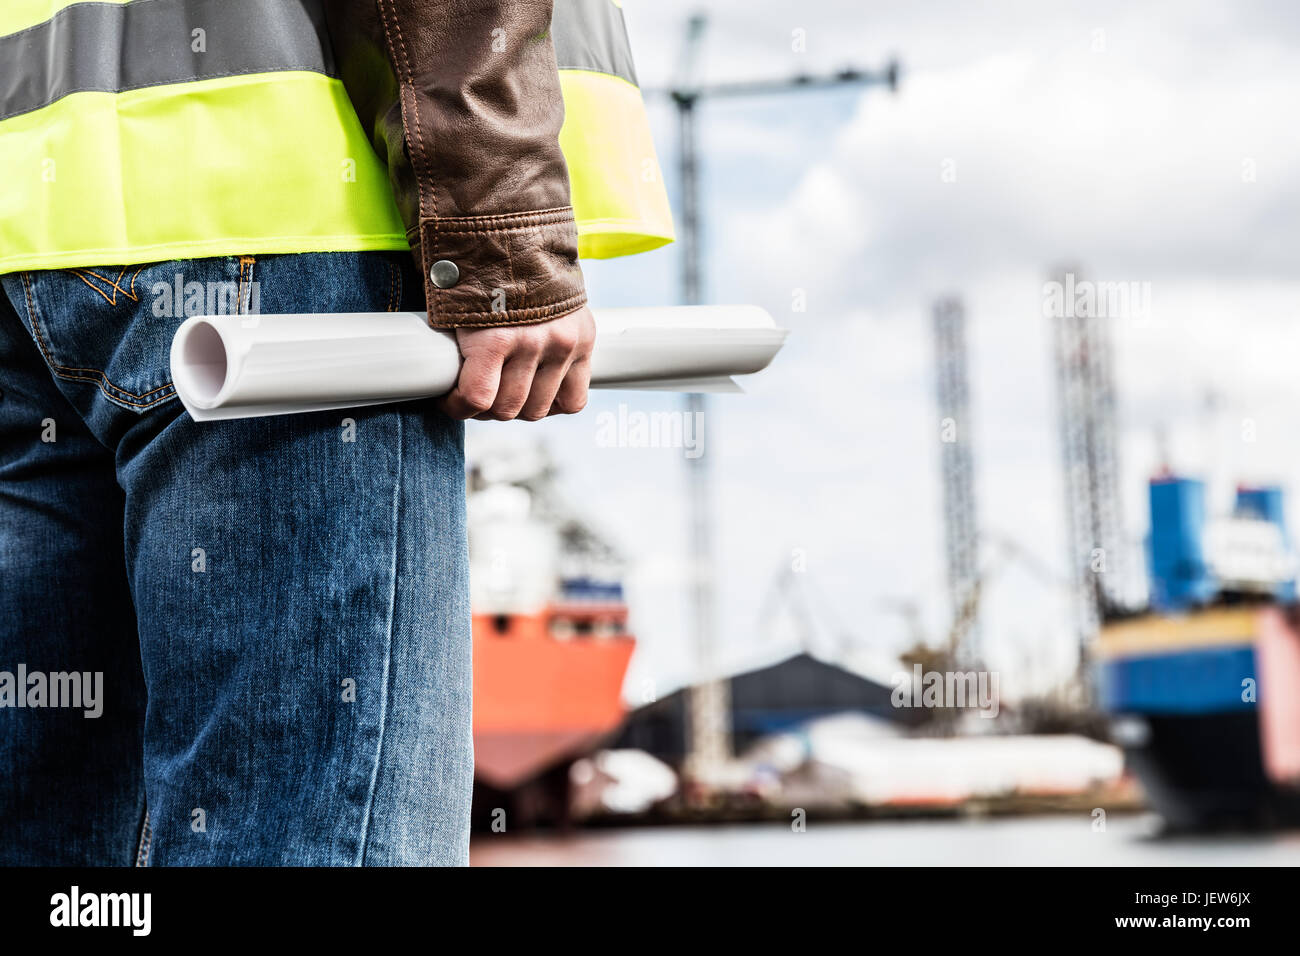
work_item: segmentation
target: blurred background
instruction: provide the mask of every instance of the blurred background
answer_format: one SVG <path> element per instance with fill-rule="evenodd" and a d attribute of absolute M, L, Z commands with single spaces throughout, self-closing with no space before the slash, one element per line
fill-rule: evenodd
<path fill-rule="evenodd" d="M 1288 120 L 1300 79 L 1300 12 L 1288 3 L 1036 2 L 886 4 L 847 0 L 623 3 L 679 242 L 629 259 L 583 262 L 596 308 L 704 302 L 760 304 L 791 334 L 782 353 L 737 396 L 596 391 L 583 414 L 536 424 L 469 423 L 470 526 L 475 622 L 475 863 L 1263 863 L 1300 859 L 1300 642 L 1289 611 L 1296 576 L 1290 521 L 1300 438 L 1298 355 L 1300 130 Z"/>

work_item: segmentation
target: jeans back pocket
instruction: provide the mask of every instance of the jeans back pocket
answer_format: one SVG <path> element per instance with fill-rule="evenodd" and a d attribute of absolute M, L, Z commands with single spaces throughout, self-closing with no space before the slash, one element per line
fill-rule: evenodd
<path fill-rule="evenodd" d="M 224 257 L 140 265 L 65 269 L 4 276 L 11 298 L 24 306 L 26 324 L 53 374 L 69 387 L 62 388 L 83 415 L 90 411 L 86 403 L 99 397 L 121 408 L 142 413 L 175 397 L 169 366 L 171 340 L 178 326 L 190 314 L 215 314 L 254 311 L 251 257 Z"/>

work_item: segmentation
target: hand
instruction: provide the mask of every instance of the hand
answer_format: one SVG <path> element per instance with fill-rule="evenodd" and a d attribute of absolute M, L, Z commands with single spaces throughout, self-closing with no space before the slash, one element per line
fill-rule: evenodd
<path fill-rule="evenodd" d="M 552 414 L 573 414 L 585 407 L 591 370 L 590 361 L 596 328 L 590 310 L 585 306 L 560 318 L 533 325 L 455 329 L 456 338 L 464 360 L 456 387 L 441 402 L 450 417 L 505 421 L 518 418 L 534 422 Z"/>

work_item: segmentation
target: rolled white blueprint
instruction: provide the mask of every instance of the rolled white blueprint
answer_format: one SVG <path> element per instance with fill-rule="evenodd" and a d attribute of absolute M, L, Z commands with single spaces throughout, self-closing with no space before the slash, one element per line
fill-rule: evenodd
<path fill-rule="evenodd" d="M 174 336 L 170 355 L 172 379 L 183 405 L 196 421 L 265 416 L 379 404 L 446 394 L 458 379 L 461 358 L 453 334 L 428 327 L 425 313 L 371 313 L 197 316 L 186 319 Z M 757 373 L 771 362 L 787 335 L 762 308 L 751 306 L 691 306 L 679 307 L 593 310 L 597 332 L 592 359 L 592 387 L 684 391 L 739 391 L 731 376 Z"/>

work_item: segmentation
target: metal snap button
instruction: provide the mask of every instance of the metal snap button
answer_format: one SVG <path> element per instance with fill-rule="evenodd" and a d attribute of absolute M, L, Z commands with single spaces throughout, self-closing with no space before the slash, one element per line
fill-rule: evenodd
<path fill-rule="evenodd" d="M 453 287 L 459 280 L 459 270 L 455 263 L 449 260 L 439 260 L 432 265 L 430 272 L 430 277 L 435 287 L 442 289 Z"/>

